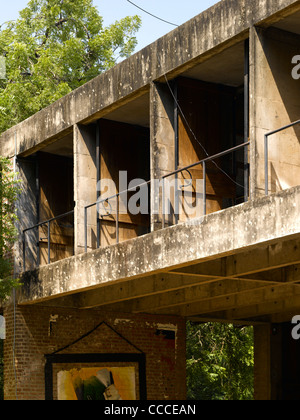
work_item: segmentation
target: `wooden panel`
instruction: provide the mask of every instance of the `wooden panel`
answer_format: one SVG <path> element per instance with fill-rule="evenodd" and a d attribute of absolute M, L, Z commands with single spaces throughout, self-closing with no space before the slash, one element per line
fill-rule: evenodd
<path fill-rule="evenodd" d="M 184 118 L 179 112 L 179 126 L 178 130 L 179 152 L 179 168 L 181 168 L 230 148 L 233 146 L 233 123 L 234 119 L 233 108 L 235 90 L 230 88 L 201 82 L 195 80 L 179 78 L 178 81 L 178 100 L 184 115 Z M 236 184 L 219 169 L 224 169 L 224 161 L 226 165 L 226 171 L 234 181 L 234 176 L 232 173 L 232 154 L 208 163 L 207 164 L 207 174 L 206 179 L 207 187 L 206 191 L 207 195 L 207 213 L 217 211 L 223 208 L 223 199 L 234 199 L 236 195 Z M 190 169 L 193 179 L 203 179 L 203 171 L 201 167 Z M 185 172 L 182 177 L 187 178 L 188 174 Z"/>
<path fill-rule="evenodd" d="M 206 175 L 206 194 L 220 197 L 231 198 L 235 198 L 235 183 L 229 180 L 229 178 L 221 172 L 216 169 L 210 169 Z M 192 178 L 194 191 L 196 187 L 196 180 L 203 180 L 203 169 L 190 169 L 189 172 L 191 173 L 193 180 Z M 189 175 L 185 172 L 180 174 L 178 178 L 182 184 L 178 185 L 187 185 L 190 179 Z"/>
<path fill-rule="evenodd" d="M 62 245 L 51 242 L 50 255 L 50 261 L 51 263 L 57 261 L 67 258 L 68 258 L 73 255 L 74 246 L 69 247 L 64 244 Z M 40 243 L 40 265 L 42 266 L 48 264 L 48 244 L 46 243 Z"/>
<path fill-rule="evenodd" d="M 141 127 L 105 120 L 100 120 L 100 165 L 101 179 L 112 179 L 114 182 L 119 193 L 119 171 L 127 171 L 128 183 L 138 178 L 147 182 L 150 178 L 150 149 L 149 130 Z M 121 242 L 136 237 L 149 230 L 150 220 L 149 214 L 145 215 L 140 214 L 136 215 L 128 214 L 123 211 L 119 216 L 119 237 Z M 116 219 L 115 211 L 116 205 L 116 200 L 112 200 L 113 211 L 111 216 L 101 219 L 101 245 L 107 245 L 116 242 L 116 237 L 115 221 Z M 128 199 L 135 193 L 128 193 Z"/>
<path fill-rule="evenodd" d="M 73 198 L 73 163 L 72 159 L 46 153 L 39 153 L 39 170 L 40 194 L 39 221 L 42 222 L 70 211 L 73 210 L 74 205 Z M 72 215 L 51 223 L 50 227 L 51 249 L 51 262 L 72 256 L 74 251 L 74 223 Z M 46 224 L 39 228 L 40 248 L 40 262 L 42 266 L 48 262 L 48 228 Z"/>

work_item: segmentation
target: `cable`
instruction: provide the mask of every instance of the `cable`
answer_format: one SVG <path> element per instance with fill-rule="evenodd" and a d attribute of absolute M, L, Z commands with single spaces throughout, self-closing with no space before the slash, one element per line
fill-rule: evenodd
<path fill-rule="evenodd" d="M 130 0 L 126 0 L 130 3 L 137 8 L 149 15 L 165 23 L 169 24 L 173 26 L 178 27 L 179 25 L 173 23 L 163 19 L 151 13 L 137 5 L 131 1 Z"/>

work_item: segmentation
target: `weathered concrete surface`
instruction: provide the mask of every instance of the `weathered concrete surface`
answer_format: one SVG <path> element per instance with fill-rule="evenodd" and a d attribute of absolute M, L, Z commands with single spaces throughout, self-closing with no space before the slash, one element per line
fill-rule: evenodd
<path fill-rule="evenodd" d="M 72 293 L 97 286 L 144 276 L 204 261 L 253 249 L 268 243 L 278 243 L 289 238 L 298 238 L 300 233 L 300 186 L 271 196 L 262 198 L 207 216 L 202 220 L 198 219 L 159 231 L 116 245 L 93 251 L 52 264 L 30 273 L 25 273 L 23 280 L 24 286 L 19 295 L 19 303 L 28 303 Z"/>
<path fill-rule="evenodd" d="M 75 209 L 74 228 L 74 239 L 75 247 L 74 251 L 75 255 L 84 251 L 84 207 L 96 201 L 97 199 L 97 190 L 96 147 L 94 140 L 96 136 L 96 128 L 92 125 L 89 127 L 74 125 L 74 199 L 76 203 Z M 89 227 L 88 232 L 90 233 L 88 246 L 91 250 L 91 228 L 96 236 L 96 227 L 92 220 L 96 221 L 97 218 L 95 213 L 96 209 L 94 208 L 89 210 L 88 215 L 88 223 Z M 94 211 L 92 219 L 92 210 Z"/>
<path fill-rule="evenodd" d="M 294 80 L 291 74 L 292 68 L 292 57 L 299 54 L 300 36 L 298 35 L 272 28 L 268 29 L 254 28 L 251 32 L 251 61 L 250 65 L 251 85 L 250 116 L 251 160 L 251 192 L 253 197 L 265 194 L 265 171 L 264 134 L 280 128 L 298 120 L 300 116 L 299 89 L 299 80 Z M 268 169 L 269 173 L 269 192 L 273 193 L 283 189 L 287 189 L 300 184 L 300 143 L 300 125 L 299 125 L 269 137 Z"/>
<path fill-rule="evenodd" d="M 151 139 L 150 148 L 151 170 L 151 179 L 160 179 L 169 173 L 173 172 L 176 168 L 175 144 L 174 140 L 175 136 L 175 130 L 174 99 L 168 88 L 165 84 L 152 83 L 150 93 L 151 108 L 150 119 L 150 129 Z M 151 188 L 151 207 L 152 211 L 151 230 L 161 229 L 162 223 L 161 217 L 162 211 L 161 207 L 162 199 L 160 192 L 155 190 L 155 188 Z M 159 208 L 159 214 L 155 214 L 153 210 Z"/>
<path fill-rule="evenodd" d="M 89 82 L 35 115 L 4 133 L 0 138 L 0 155 L 10 156 L 14 155 L 15 135 L 17 142 L 17 154 L 29 154 L 40 148 L 42 143 L 51 142 L 71 132 L 73 124 L 90 122 L 104 116 L 105 114 L 148 91 L 152 81 L 158 80 L 165 74 L 170 77 L 174 77 L 203 60 L 248 36 L 248 29 L 255 24 L 261 24 L 266 26 L 300 9 L 300 1 L 288 0 L 257 0 L 249 2 L 245 0 L 223 0 L 178 28 L 158 40 L 108 71 Z"/>

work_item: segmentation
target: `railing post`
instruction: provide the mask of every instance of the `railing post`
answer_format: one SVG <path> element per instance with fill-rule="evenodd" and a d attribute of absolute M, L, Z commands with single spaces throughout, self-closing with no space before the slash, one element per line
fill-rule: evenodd
<path fill-rule="evenodd" d="M 165 179 L 163 176 L 162 181 L 162 229 L 166 228 L 165 227 Z"/>
<path fill-rule="evenodd" d="M 23 270 L 25 273 L 26 269 L 26 236 L 25 238 L 26 233 L 24 230 L 22 235 L 23 249 Z"/>
<path fill-rule="evenodd" d="M 269 183 L 268 158 L 268 137 L 267 133 L 264 137 L 265 153 L 265 195 L 268 196 Z"/>
<path fill-rule="evenodd" d="M 39 226 L 36 227 L 37 231 L 37 269 L 40 265 L 40 241 L 39 232 L 40 234 Z"/>
<path fill-rule="evenodd" d="M 85 207 L 84 210 L 84 232 L 85 248 L 85 252 L 87 252 L 87 207 Z"/>
<path fill-rule="evenodd" d="M 250 71 L 249 60 L 250 55 L 249 52 L 249 39 L 246 39 L 244 45 L 244 142 L 247 143 L 249 136 L 249 69 Z M 244 200 L 246 203 L 249 199 L 249 158 L 248 147 L 244 147 Z"/>
<path fill-rule="evenodd" d="M 116 213 L 116 241 L 118 245 L 119 243 L 119 195 L 118 193 L 116 199 L 117 197 Z"/>
<path fill-rule="evenodd" d="M 51 242 L 50 231 L 50 222 L 49 220 L 47 224 L 48 230 L 48 264 L 52 263 L 51 262 L 50 254 L 51 250 L 51 244 L 50 240 Z"/>
<path fill-rule="evenodd" d="M 101 227 L 100 222 L 100 210 L 99 203 L 97 200 L 96 209 L 96 216 L 97 232 L 97 248 L 100 248 L 100 231 Z"/>
<path fill-rule="evenodd" d="M 206 201 L 206 163 L 204 160 L 203 165 L 203 215 L 205 216 L 207 214 Z"/>

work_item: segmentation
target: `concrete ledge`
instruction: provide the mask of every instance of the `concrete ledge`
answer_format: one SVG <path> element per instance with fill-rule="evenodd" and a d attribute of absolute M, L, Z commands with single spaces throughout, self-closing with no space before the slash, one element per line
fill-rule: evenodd
<path fill-rule="evenodd" d="M 60 261 L 23 275 L 23 282 L 24 286 L 19 292 L 18 303 L 29 303 L 77 292 L 135 278 L 143 277 L 169 270 L 239 253 L 269 244 L 282 242 L 290 238 L 296 238 L 300 232 L 300 186 L 271 196 L 260 198 L 250 202 L 206 216 L 203 220 L 199 219 L 162 230 L 116 245 L 93 251 L 85 254 Z"/>
<path fill-rule="evenodd" d="M 28 119 L 4 133 L 0 138 L 0 154 L 9 157 L 14 155 L 16 139 L 17 154 L 29 154 L 40 148 L 43 142 L 50 142 L 66 134 L 72 130 L 72 126 L 78 123 L 86 123 L 100 118 L 110 111 L 146 92 L 149 88 L 151 82 L 159 79 L 166 74 L 173 77 L 204 59 L 220 51 L 246 37 L 249 29 L 252 25 L 262 23 L 267 26 L 266 20 L 272 22 L 277 20 L 300 9 L 300 2 L 292 0 L 257 0 L 250 2 L 243 0 L 223 0 L 214 6 L 187 22 L 108 71 L 94 79 Z"/>

